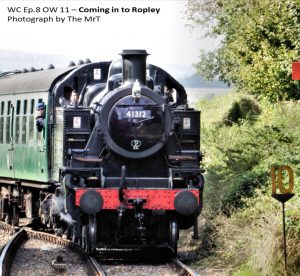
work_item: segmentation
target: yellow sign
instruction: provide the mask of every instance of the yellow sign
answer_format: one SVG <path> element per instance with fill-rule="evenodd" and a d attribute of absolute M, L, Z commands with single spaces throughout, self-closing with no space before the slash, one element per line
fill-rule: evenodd
<path fill-rule="evenodd" d="M 272 166 L 271 169 L 272 190 L 272 195 L 278 194 L 276 192 L 278 188 L 281 194 L 290 194 L 293 192 L 294 186 L 294 180 L 293 171 L 290 166 L 284 165 L 278 167 L 277 178 L 276 175 L 276 170 L 275 166 Z M 283 185 L 282 176 L 283 171 L 287 171 L 289 179 L 289 185 L 287 188 Z M 277 184 L 276 181 L 276 177 L 277 179 Z"/>

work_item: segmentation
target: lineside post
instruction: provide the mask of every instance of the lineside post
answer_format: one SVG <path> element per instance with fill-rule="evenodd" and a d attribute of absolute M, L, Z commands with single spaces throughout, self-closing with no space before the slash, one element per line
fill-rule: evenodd
<path fill-rule="evenodd" d="M 282 216 L 283 238 L 283 244 L 284 264 L 284 270 L 285 276 L 287 276 L 288 271 L 287 266 L 287 258 L 286 237 L 285 216 L 285 202 L 292 198 L 295 194 L 292 193 L 294 188 L 294 182 L 293 171 L 290 166 L 283 165 L 285 166 L 279 166 L 277 169 L 278 171 L 276 176 L 276 170 L 275 166 L 271 166 L 272 191 L 272 197 L 282 203 Z M 289 184 L 288 188 L 285 188 L 282 181 L 282 173 L 283 171 L 287 171 L 289 179 Z M 276 193 L 278 189 L 280 193 Z"/>

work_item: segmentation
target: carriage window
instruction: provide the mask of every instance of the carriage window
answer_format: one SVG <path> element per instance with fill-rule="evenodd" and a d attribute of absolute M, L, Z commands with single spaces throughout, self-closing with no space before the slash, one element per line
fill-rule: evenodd
<path fill-rule="evenodd" d="M 30 114 L 31 114 L 29 118 L 29 125 L 28 140 L 31 140 L 32 141 L 34 137 L 34 117 L 35 103 L 35 99 L 31 99 L 30 102 Z"/>
<path fill-rule="evenodd" d="M 26 117 L 27 109 L 27 100 L 24 100 L 23 103 L 23 115 L 24 115 L 22 119 L 22 144 L 26 144 L 26 138 L 27 122 L 27 115 Z"/>
<path fill-rule="evenodd" d="M 6 133 L 6 143 L 8 144 L 10 141 L 10 116 L 7 116 L 6 119 L 6 123 L 5 127 Z"/>
<path fill-rule="evenodd" d="M 15 141 L 17 144 L 20 143 L 21 137 L 20 133 L 20 129 L 21 117 L 17 115 L 21 115 L 20 114 L 21 105 L 21 101 L 19 100 L 17 100 L 16 105 L 16 113 L 17 117 L 16 115 L 15 122 Z"/>
<path fill-rule="evenodd" d="M 25 116 L 23 116 L 22 123 L 22 144 L 26 144 L 26 137 L 27 121 L 27 117 Z"/>
<path fill-rule="evenodd" d="M 16 121 L 15 128 L 15 141 L 17 144 L 20 143 L 20 118 L 21 118 L 20 116 L 16 116 L 15 123 Z"/>
<path fill-rule="evenodd" d="M 2 101 L 1 104 L 1 115 L 5 114 L 4 113 L 4 101 Z"/>
<path fill-rule="evenodd" d="M 34 125 L 35 121 L 34 120 L 34 116 L 30 116 L 29 119 L 29 130 L 28 134 L 29 132 L 28 136 L 29 135 L 28 139 L 31 140 L 33 140 L 34 136 Z"/>
<path fill-rule="evenodd" d="M 27 112 L 27 100 L 24 100 L 23 103 L 23 114 L 25 115 Z"/>
<path fill-rule="evenodd" d="M 33 99 L 31 99 L 30 112 L 30 114 L 33 114 L 34 112 L 35 100 Z"/>
<path fill-rule="evenodd" d="M 0 118 L 0 142 L 2 145 L 3 141 L 3 132 L 4 122 L 4 118 L 2 115 Z"/>
<path fill-rule="evenodd" d="M 20 100 L 17 100 L 16 110 L 16 114 L 19 115 L 20 114 L 20 110 L 21 102 Z"/>
<path fill-rule="evenodd" d="M 0 144 L 4 143 L 3 142 L 3 135 L 4 119 L 3 115 L 4 113 L 4 101 L 1 101 L 1 110 L 0 125 Z"/>
<path fill-rule="evenodd" d="M 6 140 L 5 138 L 6 143 L 9 143 L 10 141 L 10 118 L 9 114 L 10 116 L 11 105 L 11 101 L 8 101 L 7 104 L 7 114 L 6 118 L 5 131 L 5 136 Z"/>
<path fill-rule="evenodd" d="M 7 115 L 10 115 L 11 105 L 11 101 L 8 101 L 7 104 Z"/>

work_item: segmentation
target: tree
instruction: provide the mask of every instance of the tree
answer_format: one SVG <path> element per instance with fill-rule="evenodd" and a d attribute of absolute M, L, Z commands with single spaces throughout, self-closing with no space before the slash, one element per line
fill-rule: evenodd
<path fill-rule="evenodd" d="M 216 50 L 209 52 L 201 52 L 199 61 L 196 65 L 197 72 L 208 80 L 218 75 L 221 80 L 234 85 L 238 89 L 272 101 L 288 99 L 300 99 L 295 83 L 291 79 L 291 62 L 300 59 L 300 0 L 189 0 L 187 7 L 187 17 L 193 26 L 199 26 L 207 29 L 207 36 L 221 36 L 221 46 Z"/>

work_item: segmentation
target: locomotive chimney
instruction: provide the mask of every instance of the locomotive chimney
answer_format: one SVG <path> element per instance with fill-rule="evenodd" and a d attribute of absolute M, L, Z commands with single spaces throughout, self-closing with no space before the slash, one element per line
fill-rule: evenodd
<path fill-rule="evenodd" d="M 137 79 L 142 85 L 146 85 L 146 59 L 148 55 L 148 53 L 144 50 L 123 50 L 121 54 L 120 55 L 122 56 L 123 60 L 123 84 L 126 83 L 134 83 Z"/>

